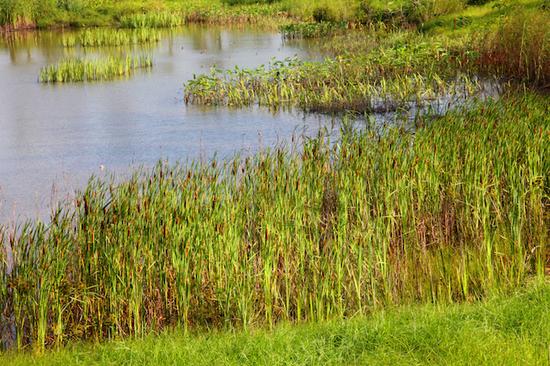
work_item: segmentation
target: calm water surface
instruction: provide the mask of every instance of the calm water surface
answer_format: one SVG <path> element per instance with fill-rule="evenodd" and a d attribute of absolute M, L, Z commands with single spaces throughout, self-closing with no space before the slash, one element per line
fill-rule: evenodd
<path fill-rule="evenodd" d="M 60 32 L 46 32 L 17 35 L 15 40 L 0 40 L 0 223 L 24 218 L 45 217 L 51 204 L 83 186 L 91 175 L 128 172 L 134 166 L 149 166 L 161 159 L 177 161 L 231 156 L 237 152 L 251 153 L 261 148 L 288 141 L 292 135 L 315 134 L 324 122 L 315 116 L 304 117 L 301 113 L 279 113 L 275 115 L 264 109 L 232 110 L 225 108 L 186 107 L 182 101 L 183 83 L 195 74 L 207 72 L 210 67 L 231 68 L 236 65 L 251 67 L 269 62 L 273 58 L 280 59 L 297 55 L 303 58 L 312 57 L 305 44 L 284 45 L 278 33 L 215 28 L 187 27 L 176 31 L 165 32 L 162 41 L 155 45 L 131 49 L 134 54 L 148 53 L 153 56 L 155 67 L 149 72 L 137 72 L 131 79 L 102 83 L 51 85 L 38 84 L 37 78 L 41 68 L 68 56 L 96 57 L 100 54 L 123 52 L 113 48 L 88 51 L 62 48 Z"/>

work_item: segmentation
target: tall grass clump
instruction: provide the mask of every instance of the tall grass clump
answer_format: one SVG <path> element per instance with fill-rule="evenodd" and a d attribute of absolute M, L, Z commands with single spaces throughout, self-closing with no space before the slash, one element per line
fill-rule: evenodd
<path fill-rule="evenodd" d="M 287 40 L 294 39 L 303 39 L 325 37 L 334 34 L 336 31 L 341 30 L 340 31 L 346 28 L 346 23 L 341 23 L 321 22 L 319 23 L 293 23 L 282 25 L 279 29 L 282 35 L 283 39 Z"/>
<path fill-rule="evenodd" d="M 508 16 L 497 29 L 481 40 L 478 47 L 480 55 L 479 63 L 482 70 L 510 78 L 530 83 L 545 88 L 550 88 L 550 10 L 541 10 L 537 12 L 521 13 Z"/>
<path fill-rule="evenodd" d="M 144 28 L 171 28 L 183 25 L 184 23 L 184 18 L 180 15 L 172 13 L 166 12 L 159 12 L 161 13 L 156 13 L 136 14 L 123 16 L 120 20 L 120 26 L 124 28 L 131 28 L 135 29 Z"/>
<path fill-rule="evenodd" d="M 149 28 L 141 28 L 130 31 L 103 29 L 87 30 L 77 35 L 67 35 L 62 38 L 62 43 L 64 47 L 74 47 L 77 45 L 84 47 L 93 47 L 114 46 L 133 45 L 159 42 L 161 38 L 160 32 Z"/>
<path fill-rule="evenodd" d="M 395 1 L 384 1 L 362 0 L 357 3 L 355 15 L 355 20 L 364 23 L 376 23 L 381 22 L 390 25 L 398 26 L 407 28 L 416 26 L 420 26 L 425 22 L 437 17 L 462 10 L 465 6 L 465 0 L 417 0 Z"/>
<path fill-rule="evenodd" d="M 293 58 L 275 62 L 252 69 L 220 70 L 214 67 L 210 73 L 196 76 L 185 84 L 185 102 L 200 104 L 242 106 L 256 104 L 275 108 L 286 107 L 299 107 L 308 111 L 331 112 L 349 111 L 358 112 L 389 111 L 421 105 L 435 99 L 455 99 L 470 96 L 482 92 L 483 84 L 471 70 L 477 59 L 477 53 L 471 52 L 462 44 L 445 38 L 426 37 L 415 32 L 403 31 L 383 24 L 366 27 L 359 30 L 334 33 L 329 40 L 321 39 L 321 48 L 333 56 L 321 61 L 308 62 Z M 301 27 L 284 27 L 286 38 L 300 37 Z M 329 23 L 318 23 L 321 27 L 325 24 L 333 26 Z"/>
<path fill-rule="evenodd" d="M 4 26 L 7 29 L 33 27 L 37 7 L 40 6 L 43 11 L 45 6 L 49 5 L 47 0 L 42 4 L 35 2 L 32 0 L 0 0 L 0 32 Z"/>
<path fill-rule="evenodd" d="M 40 72 L 39 81 L 42 83 L 61 83 L 74 82 L 97 81 L 106 81 L 131 75 L 137 69 L 150 69 L 154 65 L 151 56 L 142 56 L 136 57 L 132 56 L 120 57 L 111 57 L 104 59 L 96 60 L 70 59 L 62 61 L 57 64 L 44 67 Z"/>
<path fill-rule="evenodd" d="M 0 251 L 0 313 L 12 317 L 18 346 L 40 348 L 73 340 L 95 340 L 143 334 L 174 326 L 192 328 L 269 326 L 281 321 L 314 321 L 368 313 L 374 309 L 392 304 L 470 301 L 512 289 L 544 275 L 544 255 L 549 237 L 550 116 L 545 98 L 532 95 L 517 95 L 429 121 L 412 136 L 395 127 L 381 135 L 369 130 L 347 134 L 335 143 L 320 136 L 293 153 L 283 148 L 221 163 L 215 161 L 172 166 L 161 164 L 122 183 L 92 179 L 85 191 L 53 214 L 49 226 L 36 222 L 0 230 L 4 250 Z M 6 269 L 9 255 L 13 257 L 10 273 Z"/>
<path fill-rule="evenodd" d="M 281 11 L 279 4 L 276 2 L 256 2 L 248 4 L 239 4 L 231 5 L 224 3 L 206 3 L 196 2 L 182 5 L 181 11 L 187 23 L 212 24 L 219 24 L 237 26 L 251 24 L 265 28 L 275 29 L 282 24 L 286 24 L 290 21 L 288 13 Z"/>

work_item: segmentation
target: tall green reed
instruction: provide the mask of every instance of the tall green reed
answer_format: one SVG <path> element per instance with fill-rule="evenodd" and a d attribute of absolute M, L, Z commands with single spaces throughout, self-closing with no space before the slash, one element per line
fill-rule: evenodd
<path fill-rule="evenodd" d="M 280 321 L 311 321 L 362 314 L 393 303 L 471 301 L 490 293 L 511 290 L 544 273 L 544 251 L 549 240 L 550 113 L 543 97 L 519 94 L 497 102 L 486 102 L 469 111 L 457 111 L 432 121 L 412 135 L 396 127 L 381 135 L 369 130 L 347 134 L 332 142 L 321 135 L 293 153 L 279 148 L 246 158 L 171 166 L 160 164 L 150 171 L 140 171 L 123 183 L 92 179 L 87 188 L 53 215 L 50 227 L 34 221 L 15 229 L 0 228 L 3 241 L 12 249 L 15 264 L 11 275 L 5 273 L 6 251 L 0 252 L 0 289 L 10 289 L 11 294 L 0 290 L 0 310 L 13 309 L 19 346 L 43 347 L 76 339 L 101 339 L 137 335 L 177 325 L 184 328 L 269 326 Z"/>
<path fill-rule="evenodd" d="M 355 58 L 338 57 L 320 62 L 303 62 L 294 58 L 273 62 L 267 66 L 263 65 L 255 69 L 244 69 L 237 67 L 231 70 L 220 70 L 212 67 L 210 74 L 197 75 L 185 84 L 185 103 L 212 105 L 246 106 L 255 104 L 275 108 L 296 106 L 311 112 L 339 112 L 343 111 L 364 112 L 385 112 L 408 107 L 412 104 L 421 106 L 436 98 L 462 98 L 480 93 L 484 86 L 477 78 L 457 73 L 452 77 L 443 75 L 429 69 L 424 69 L 420 72 L 413 68 L 404 73 L 409 64 L 393 65 L 394 60 L 385 64 L 372 61 L 366 61 Z M 375 58 L 387 57 L 385 53 Z"/>
<path fill-rule="evenodd" d="M 480 55 L 478 63 L 481 71 L 498 75 L 528 83 L 546 89 L 550 88 L 550 11 L 542 10 L 536 14 L 527 13 L 519 9 L 515 14 L 504 19 L 498 29 L 487 33 L 484 37 L 477 41 L 476 48 Z"/>
<path fill-rule="evenodd" d="M 180 15 L 172 13 L 166 12 L 161 12 L 159 13 L 154 13 L 136 14 L 124 16 L 120 19 L 120 26 L 124 28 L 132 28 L 136 29 L 145 28 L 171 28 L 183 25 L 184 23 L 184 18 Z"/>

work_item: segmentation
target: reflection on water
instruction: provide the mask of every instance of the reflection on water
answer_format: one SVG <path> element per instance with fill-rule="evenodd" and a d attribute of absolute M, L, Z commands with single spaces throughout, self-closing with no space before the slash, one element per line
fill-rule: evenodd
<path fill-rule="evenodd" d="M 183 83 L 194 75 L 207 71 L 210 67 L 231 68 L 237 65 L 251 67 L 266 63 L 274 57 L 280 59 L 297 55 L 304 58 L 311 57 L 305 45 L 283 43 L 278 34 L 250 30 L 192 27 L 186 27 L 176 31 L 165 31 L 159 44 L 121 50 L 116 48 L 88 49 L 61 47 L 62 32 L 15 33 L 0 42 L 0 223 L 19 216 L 30 217 L 47 213 L 52 196 L 57 199 L 83 185 L 91 174 L 101 175 L 110 172 L 126 172 L 131 165 L 150 165 L 161 159 L 171 160 L 208 159 L 216 154 L 223 158 L 238 152 L 252 153 L 263 146 L 272 146 L 294 134 L 315 134 L 322 122 L 319 117 L 283 112 L 273 115 L 267 110 L 255 108 L 245 110 L 187 107 L 181 101 Z M 156 65 L 151 72 L 138 72 L 131 79 L 105 83 L 45 85 L 36 82 L 41 67 L 69 56 L 96 57 L 100 55 L 124 52 L 150 53 Z"/>

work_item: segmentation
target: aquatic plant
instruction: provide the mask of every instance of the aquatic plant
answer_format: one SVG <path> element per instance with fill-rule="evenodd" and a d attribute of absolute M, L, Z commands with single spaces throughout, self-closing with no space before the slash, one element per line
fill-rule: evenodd
<path fill-rule="evenodd" d="M 212 105 L 246 106 L 254 104 L 275 108 L 296 106 L 308 111 L 329 112 L 351 111 L 356 112 L 371 112 L 390 111 L 407 107 L 412 101 L 418 106 L 435 98 L 443 96 L 463 98 L 480 92 L 483 85 L 475 78 L 458 74 L 452 77 L 445 77 L 427 68 L 420 72 L 412 68 L 412 64 L 401 63 L 399 58 L 395 58 L 395 52 L 373 54 L 369 59 L 340 57 L 319 62 L 304 62 L 294 58 L 278 61 L 252 69 L 242 69 L 238 67 L 231 70 L 220 70 L 212 67 L 210 74 L 197 75 L 185 84 L 185 103 Z M 401 72 L 410 68 L 408 72 Z"/>
<path fill-rule="evenodd" d="M 40 71 L 39 81 L 42 83 L 58 83 L 114 80 L 112 79 L 131 75 L 137 69 L 150 69 L 154 65 L 151 56 L 143 56 L 135 57 L 131 56 L 121 57 L 115 57 L 111 56 L 105 59 L 95 60 L 86 60 L 77 58 L 64 60 L 55 65 L 46 66 Z"/>
<path fill-rule="evenodd" d="M 63 36 L 62 43 L 64 47 L 74 47 L 78 45 L 85 47 L 121 46 L 126 45 L 133 45 L 158 42 L 161 38 L 160 32 L 149 28 L 141 28 L 130 31 L 120 30 L 101 29 L 87 30 L 75 35 L 74 34 Z"/>
<path fill-rule="evenodd" d="M 413 136 L 396 127 L 381 135 L 370 129 L 345 134 L 339 141 L 329 141 L 321 135 L 293 153 L 285 149 L 267 151 L 248 158 L 170 166 L 160 163 L 154 170 L 138 172 L 126 182 L 92 179 L 86 189 L 53 213 L 49 225 L 33 221 L 14 228 L 0 227 L 0 314 L 13 319 L 19 348 L 29 345 L 37 349 L 78 339 L 100 340 L 141 334 L 174 326 L 187 328 L 271 325 L 281 321 L 312 321 L 363 314 L 386 305 L 416 302 L 439 303 L 476 300 L 489 293 L 506 292 L 544 275 L 545 255 L 549 238 L 550 116 L 545 98 L 529 94 L 507 96 L 497 102 L 487 102 L 467 111 L 456 111 L 435 120 L 425 119 Z"/>

